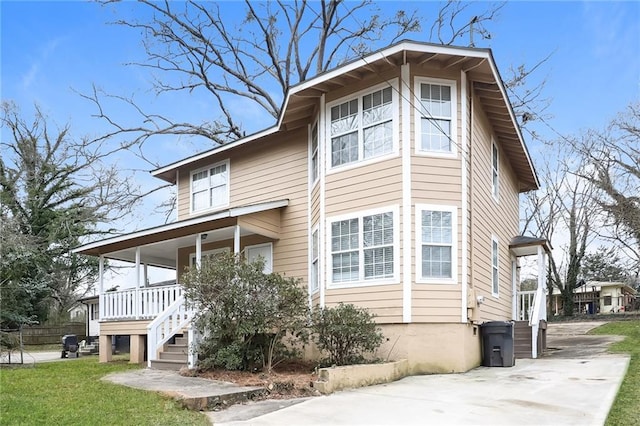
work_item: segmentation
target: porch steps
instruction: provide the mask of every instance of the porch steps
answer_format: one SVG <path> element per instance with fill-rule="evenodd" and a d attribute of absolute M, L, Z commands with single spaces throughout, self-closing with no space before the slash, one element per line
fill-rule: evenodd
<path fill-rule="evenodd" d="M 514 353 L 516 358 L 532 358 L 532 327 L 528 325 L 528 321 L 516 321 L 514 327 Z M 539 325 L 538 336 L 538 341 L 537 345 L 538 349 L 538 356 L 542 355 L 546 349 L 547 346 L 546 341 L 546 337 L 547 321 L 541 320 Z"/>
<path fill-rule="evenodd" d="M 188 350 L 187 337 L 176 335 L 174 343 L 165 344 L 163 350 L 159 352 L 159 360 L 151 360 L 151 368 L 159 370 L 171 370 L 178 371 L 182 368 L 188 366 Z"/>
<path fill-rule="evenodd" d="M 514 325 L 514 354 L 517 359 L 532 358 L 532 347 L 531 342 L 532 334 L 532 328 L 529 326 L 528 321 L 516 321 Z"/>
<path fill-rule="evenodd" d="M 99 353 L 99 343 L 96 339 L 96 341 L 90 344 L 86 345 L 79 350 L 80 355 L 83 356 L 97 354 Z"/>

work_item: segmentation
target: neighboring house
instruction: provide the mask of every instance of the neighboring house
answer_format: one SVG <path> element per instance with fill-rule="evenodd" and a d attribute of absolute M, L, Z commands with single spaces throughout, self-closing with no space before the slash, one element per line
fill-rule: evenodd
<path fill-rule="evenodd" d="M 574 290 L 573 300 L 574 306 L 574 310 L 579 313 L 586 313 L 591 314 L 602 313 L 602 314 L 628 311 L 634 309 L 637 292 L 632 286 L 624 282 L 613 282 L 589 281 Z M 551 305 L 556 316 L 562 312 L 563 306 L 562 297 L 559 289 L 554 288 L 553 292 Z"/>
<path fill-rule="evenodd" d="M 79 303 L 75 303 L 72 307 L 67 310 L 69 316 L 69 320 L 72 322 L 80 322 L 84 321 L 85 317 L 85 310 L 83 305 Z"/>
<path fill-rule="evenodd" d="M 86 330 L 86 335 L 88 340 L 92 341 L 98 339 L 100 334 L 99 313 L 99 295 L 89 295 L 78 300 L 82 305 L 85 310 Z"/>
<path fill-rule="evenodd" d="M 145 287 L 142 272 L 148 264 L 175 270 L 177 283 L 186 267 L 208 253 L 225 250 L 266 259 L 268 269 L 299 279 L 309 288 L 311 306 L 334 306 L 342 301 L 370 309 L 388 340 L 378 353 L 382 359 L 408 358 L 415 373 L 467 371 L 481 363 L 479 324 L 485 321 L 517 319 L 518 256 L 536 254 L 543 268 L 547 247 L 544 241 L 519 236 L 519 193 L 538 189 L 538 180 L 490 50 L 401 42 L 291 87 L 276 126 L 152 171 L 152 176 L 177 186 L 177 220 L 172 223 L 88 244 L 73 251 L 92 256 L 135 263 L 138 273 L 135 288 L 106 293 L 100 283 L 100 338 L 106 342 L 113 335 L 131 335 L 131 362 L 142 362 L 146 343 L 151 361 L 174 333 L 185 330 L 191 315 L 184 309 L 181 286 Z M 540 273 L 534 316 L 528 318 L 536 333 L 539 321 L 545 319 L 544 273 Z M 108 361 L 111 354 L 101 353 L 101 361 Z"/>

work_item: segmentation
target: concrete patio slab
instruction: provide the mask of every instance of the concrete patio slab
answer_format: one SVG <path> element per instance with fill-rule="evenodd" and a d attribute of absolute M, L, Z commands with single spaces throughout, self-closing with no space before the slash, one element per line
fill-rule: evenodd
<path fill-rule="evenodd" d="M 241 402 L 249 401 L 257 398 L 266 393 L 266 389 L 259 387 L 245 387 L 230 383 L 194 377 L 185 377 L 174 371 L 143 369 L 109 374 L 101 379 L 106 381 L 135 388 L 160 392 L 180 400 L 188 408 L 196 410 L 217 410 Z"/>

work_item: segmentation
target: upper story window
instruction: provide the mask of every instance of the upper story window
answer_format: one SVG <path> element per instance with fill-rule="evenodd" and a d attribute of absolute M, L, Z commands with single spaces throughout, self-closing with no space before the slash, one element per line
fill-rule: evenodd
<path fill-rule="evenodd" d="M 456 281 L 457 239 L 457 207 L 429 205 L 417 205 L 417 223 L 416 235 L 418 239 L 417 256 L 419 260 L 416 264 L 417 269 L 416 274 L 421 282 L 438 282 L 451 283 Z"/>
<path fill-rule="evenodd" d="M 228 205 L 229 201 L 229 160 L 191 173 L 191 211 L 196 212 Z"/>
<path fill-rule="evenodd" d="M 366 92 L 346 101 L 340 101 L 329 106 L 330 121 L 329 132 L 331 143 L 331 164 L 332 168 L 370 159 L 393 153 L 396 149 L 394 139 L 394 123 L 396 114 L 394 106 L 395 89 L 386 84 L 375 90 Z"/>
<path fill-rule="evenodd" d="M 311 146 L 310 148 L 311 152 L 310 157 L 310 177 L 311 183 L 315 183 L 317 181 L 319 173 L 318 152 L 318 123 L 316 122 L 313 126 L 311 130 L 310 142 Z"/>
<path fill-rule="evenodd" d="M 496 144 L 492 138 L 492 194 L 494 199 L 498 200 L 499 196 L 499 155 L 498 148 Z"/>
<path fill-rule="evenodd" d="M 396 278 L 396 259 L 398 240 L 398 234 L 395 223 L 396 213 L 393 209 L 382 213 L 364 214 L 355 217 L 332 221 L 330 225 L 331 239 L 331 263 L 332 283 L 339 284 L 354 282 L 390 280 Z"/>
<path fill-rule="evenodd" d="M 433 155 L 452 156 L 456 154 L 456 87 L 454 81 L 417 78 L 415 85 L 420 102 L 420 106 L 416 110 L 416 135 L 420 139 L 416 140 L 417 152 Z"/>

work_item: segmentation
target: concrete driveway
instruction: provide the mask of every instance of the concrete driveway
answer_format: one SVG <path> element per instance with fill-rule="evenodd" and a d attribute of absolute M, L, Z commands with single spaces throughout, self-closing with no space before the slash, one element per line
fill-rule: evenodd
<path fill-rule="evenodd" d="M 417 376 L 409 377 L 393 383 L 340 392 L 332 395 L 288 402 L 288 406 L 281 408 L 278 401 L 264 401 L 208 414 L 216 425 L 466 425 L 599 425 L 603 424 L 628 366 L 629 359 L 625 356 L 606 354 L 606 346 L 619 338 L 607 336 L 585 336 L 586 331 L 602 323 L 570 323 L 558 325 L 550 323 L 548 335 L 549 354 L 538 360 L 519 359 L 513 368 L 490 368 L 480 367 L 463 374 Z M 580 351 L 575 351 L 574 346 L 581 347 Z"/>

